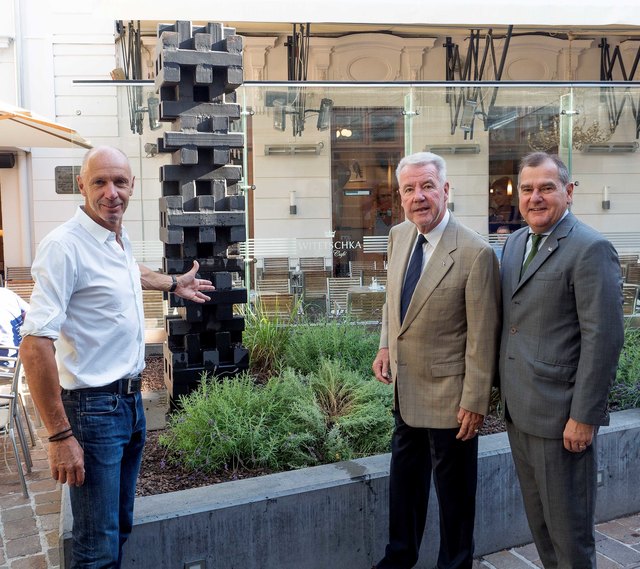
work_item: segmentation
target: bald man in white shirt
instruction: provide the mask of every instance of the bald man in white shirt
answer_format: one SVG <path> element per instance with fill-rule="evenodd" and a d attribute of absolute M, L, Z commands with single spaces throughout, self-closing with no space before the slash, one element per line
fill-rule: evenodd
<path fill-rule="evenodd" d="M 145 438 L 145 419 L 140 392 L 141 374 L 144 367 L 144 324 L 142 289 L 168 291 L 195 302 L 210 300 L 203 291 L 213 290 L 210 281 L 196 278 L 198 263 L 188 272 L 180 276 L 156 273 L 135 262 L 127 233 L 122 222 L 135 182 L 126 154 L 115 148 L 99 147 L 88 151 L 77 180 L 84 202 L 73 218 L 47 235 L 40 245 L 32 266 L 35 285 L 31 300 L 31 309 L 22 328 L 23 339 L 20 351 L 32 396 L 49 434 L 49 459 L 52 476 L 56 481 L 69 484 L 73 518 L 72 567 L 121 567 L 122 546 L 132 530 L 135 489 Z"/>

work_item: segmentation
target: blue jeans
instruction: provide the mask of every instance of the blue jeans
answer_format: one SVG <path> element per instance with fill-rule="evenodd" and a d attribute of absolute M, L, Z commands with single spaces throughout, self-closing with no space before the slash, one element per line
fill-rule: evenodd
<path fill-rule="evenodd" d="M 75 436 L 84 451 L 85 481 L 81 487 L 70 487 L 70 493 L 73 521 L 72 568 L 94 569 L 121 568 L 122 547 L 132 530 L 136 481 L 139 471 L 145 439 L 145 416 L 140 393 L 122 396 L 115 394 L 92 391 L 62 391 L 62 400 Z"/>

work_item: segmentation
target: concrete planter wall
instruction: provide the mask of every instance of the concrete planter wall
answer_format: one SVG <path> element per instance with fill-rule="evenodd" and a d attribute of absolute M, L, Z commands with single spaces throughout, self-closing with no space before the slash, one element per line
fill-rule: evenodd
<path fill-rule="evenodd" d="M 141 569 L 182 569 L 186 563 L 204 560 L 199 569 L 354 569 L 367 568 L 381 556 L 386 543 L 389 454 L 357 460 L 172 493 L 140 498 L 136 502 L 134 531 L 126 547 L 123 567 Z M 476 528 L 476 554 L 481 555 L 531 541 L 524 513 L 506 434 L 502 433 L 480 438 L 480 449 Z M 640 409 L 613 413 L 610 427 L 600 429 L 599 442 L 600 481 L 597 512 L 598 522 L 640 511 Z M 436 498 L 432 489 L 432 499 L 419 568 L 429 568 L 435 565 L 439 537 Z M 62 568 L 68 567 L 71 519 L 67 496 L 63 505 L 61 529 Z"/>

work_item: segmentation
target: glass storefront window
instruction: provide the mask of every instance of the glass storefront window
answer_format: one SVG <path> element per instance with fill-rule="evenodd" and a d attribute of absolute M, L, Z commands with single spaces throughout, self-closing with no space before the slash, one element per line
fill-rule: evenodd
<path fill-rule="evenodd" d="M 451 208 L 456 216 L 500 248 L 505 235 L 524 225 L 518 207 L 518 161 L 528 152 L 542 150 L 561 154 L 579 185 L 574 208 L 586 217 L 585 221 L 605 233 L 615 229 L 607 212 L 601 209 L 601 193 L 616 165 L 634 172 L 638 154 L 623 149 L 637 150 L 636 124 L 638 89 L 626 85 L 512 84 L 380 84 L 372 85 L 251 83 L 240 88 L 244 107 L 253 113 L 247 131 L 251 168 L 247 174 L 254 189 L 248 192 L 252 222 L 247 253 L 255 255 L 255 280 L 265 279 L 264 260 L 274 257 L 287 258 L 292 271 L 299 270 L 301 258 L 322 257 L 327 275 L 334 277 L 362 276 L 362 285 L 384 281 L 386 237 L 391 226 L 403 220 L 394 172 L 402 155 L 425 149 L 442 155 L 447 161 L 451 189 Z M 319 130 L 316 122 L 318 102 L 328 100 L 330 117 Z M 591 167 L 595 159 L 601 165 L 598 172 Z M 627 184 L 620 193 L 630 191 Z"/>
<path fill-rule="evenodd" d="M 386 245 L 389 229 L 404 219 L 394 174 L 402 155 L 427 149 L 445 157 L 451 189 L 450 206 L 457 218 L 494 244 L 498 254 L 505 235 L 523 225 L 518 206 L 518 163 L 526 153 L 539 150 L 559 153 L 569 167 L 576 186 L 573 211 L 588 224 L 605 234 L 622 253 L 640 250 L 640 164 L 638 160 L 640 86 L 628 84 L 396 83 L 389 84 L 261 83 L 241 85 L 236 98 L 242 109 L 242 121 L 233 127 L 244 131 L 243 180 L 228 191 L 245 195 L 248 237 L 239 249 L 246 261 L 245 286 L 258 293 L 284 278 L 278 289 L 314 298 L 325 313 L 340 311 L 328 301 L 327 278 L 359 278 L 357 286 L 384 286 L 386 275 Z M 137 168 L 141 176 L 142 212 L 155 203 L 157 164 L 171 159 L 168 155 L 155 156 L 152 144 L 163 131 L 150 132 L 145 115 L 144 134 L 140 136 Z M 154 212 L 141 213 L 141 240 L 154 240 Z M 120 88 L 122 104 L 127 104 L 125 87 Z M 130 128 L 125 114 L 120 130 Z M 149 99 L 145 89 L 143 102 Z"/>

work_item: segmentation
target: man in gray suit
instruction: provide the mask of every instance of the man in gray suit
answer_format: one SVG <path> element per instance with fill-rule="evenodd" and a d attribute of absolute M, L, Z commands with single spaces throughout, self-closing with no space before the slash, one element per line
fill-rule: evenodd
<path fill-rule="evenodd" d="M 569 210 L 573 197 L 573 188 L 567 168 L 557 156 L 537 152 L 526 156 L 521 162 L 518 187 L 520 212 L 528 225 L 508 238 L 503 251 L 501 273 L 503 304 L 503 324 L 499 365 L 502 397 L 513 456 L 522 491 L 527 517 L 544 569 L 596 567 L 594 524 L 597 464 L 596 437 L 598 426 L 608 424 L 607 400 L 623 341 L 621 273 L 616 250 L 602 235 L 579 221 Z"/>
<path fill-rule="evenodd" d="M 473 537 L 477 472 L 478 430 L 488 409 L 491 386 L 496 370 L 499 329 L 499 271 L 497 259 L 490 245 L 476 233 L 460 224 L 447 209 L 449 188 L 444 160 L 433 153 L 418 153 L 402 158 L 396 172 L 402 206 L 407 220 L 391 229 L 388 248 L 388 276 L 379 352 L 372 366 L 376 378 L 386 384 L 393 384 L 395 396 L 395 425 L 390 472 L 389 539 L 384 558 L 377 565 L 377 569 L 409 569 L 416 564 L 426 522 L 430 482 L 432 471 L 440 508 L 440 547 L 437 569 L 471 569 L 473 560 Z"/>

